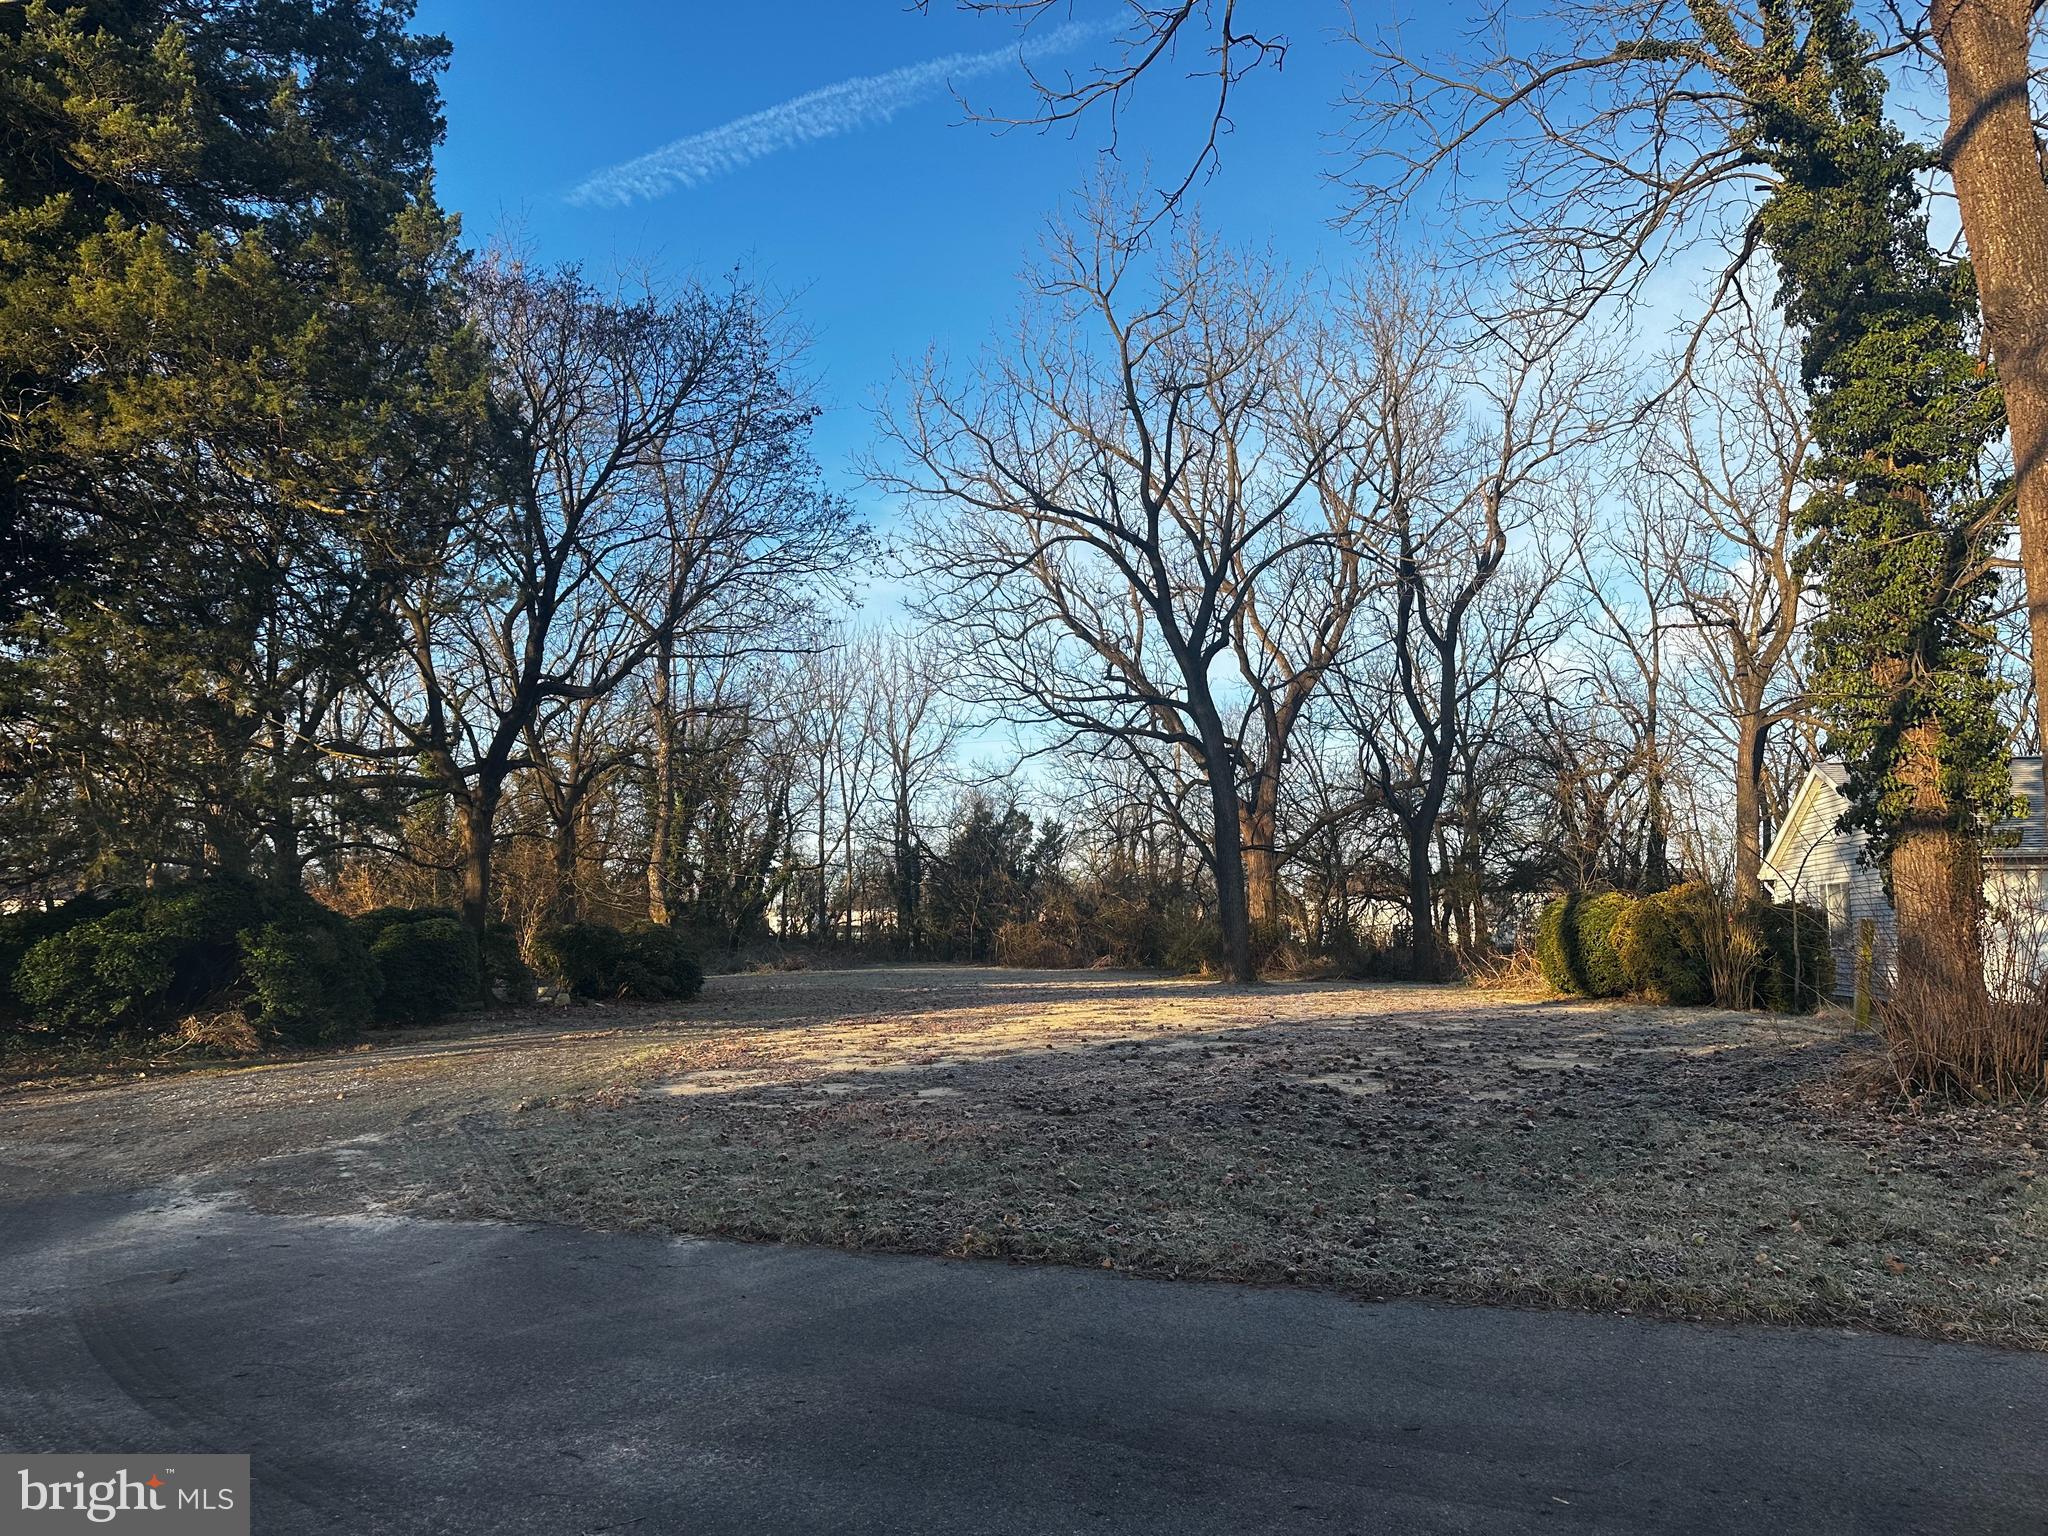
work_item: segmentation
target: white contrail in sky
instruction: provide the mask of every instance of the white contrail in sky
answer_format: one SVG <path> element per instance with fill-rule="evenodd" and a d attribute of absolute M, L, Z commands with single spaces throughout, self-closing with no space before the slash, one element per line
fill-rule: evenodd
<path fill-rule="evenodd" d="M 778 151 L 892 119 L 898 112 L 946 88 L 1018 63 L 1019 51 L 1013 46 L 980 53 L 962 53 L 826 86 L 673 143 L 593 175 L 566 194 L 572 205 L 621 205 L 702 184 Z M 1031 52 L 1039 58 L 1063 51 L 1101 32 L 1100 26 L 1072 21 L 1031 40 Z"/>

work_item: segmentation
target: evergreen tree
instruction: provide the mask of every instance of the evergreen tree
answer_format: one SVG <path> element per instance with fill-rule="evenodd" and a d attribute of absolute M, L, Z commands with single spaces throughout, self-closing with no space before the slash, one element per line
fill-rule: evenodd
<path fill-rule="evenodd" d="M 1849 769 L 1850 822 L 1869 831 L 1872 853 L 1893 889 L 1900 922 L 1899 970 L 1945 989 L 1981 989 L 1979 846 L 1993 824 L 2011 812 L 2008 767 L 1988 659 L 2005 488 L 1985 481 L 1983 457 L 2004 426 L 2000 396 L 1978 354 L 1975 291 L 1968 264 L 1945 259 L 1930 246 L 1920 177 L 1934 159 L 1884 119 L 1884 79 L 1868 62 L 1873 47 L 1841 0 L 1809 0 L 1807 33 L 1799 38 L 1790 13 L 1774 12 L 1752 66 L 1749 151 L 1783 177 L 1755 226 L 1779 270 L 1781 307 L 1803 334 L 1802 361 L 1815 442 L 1814 491 L 1802 510 L 1807 562 L 1824 604 L 1813 631 L 1813 696 Z"/>
<path fill-rule="evenodd" d="M 66 781 L 70 838 L 91 875 L 162 864 L 255 868 L 294 881 L 306 856 L 305 798 L 332 785 L 331 711 L 353 671 L 391 639 L 385 591 L 436 546 L 477 444 L 481 371 L 460 326 L 454 225 L 433 203 L 429 165 L 441 128 L 434 78 L 447 45 L 409 33 L 410 0 L 39 0 L 0 9 L 0 128 L 10 145 L 0 195 L 0 542 L 7 547 L 0 618 L 13 618 L 9 726 L 0 773 L 38 786 L 48 842 L 52 775 Z"/>

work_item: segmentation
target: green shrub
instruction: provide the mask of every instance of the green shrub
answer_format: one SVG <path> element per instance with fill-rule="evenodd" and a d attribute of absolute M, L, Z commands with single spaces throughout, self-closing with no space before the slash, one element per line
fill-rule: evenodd
<path fill-rule="evenodd" d="M 580 996 L 611 996 L 611 984 L 615 981 L 624 947 L 621 931 L 609 925 L 589 922 L 569 924 L 543 931 L 535 940 L 534 959 L 545 979 Z"/>
<path fill-rule="evenodd" d="M 1563 958 L 1563 929 L 1567 904 L 1572 897 L 1555 898 L 1543 906 L 1536 922 L 1534 952 L 1537 963 L 1546 983 L 1556 992 L 1567 993 L 1575 990 L 1570 971 Z"/>
<path fill-rule="evenodd" d="M 535 993 L 535 978 L 522 956 L 516 933 L 508 924 L 492 923 L 485 930 L 479 949 L 484 995 L 497 1001 L 514 1004 L 532 1004 Z"/>
<path fill-rule="evenodd" d="M 1705 883 L 1687 883 L 1634 901 L 1614 927 L 1617 954 L 1629 989 L 1661 1003 L 1691 1007 L 1712 1001 L 1714 991 L 1709 956 L 1719 934 L 1725 933 L 1728 916 L 1713 888 Z"/>
<path fill-rule="evenodd" d="M 76 1033 L 101 1034 L 158 1023 L 234 986 L 242 977 L 239 933 L 267 921 L 269 904 L 255 885 L 221 878 L 148 892 L 93 919 L 32 944 L 16 969 L 15 987 L 29 1016 L 42 1027 Z"/>
<path fill-rule="evenodd" d="M 644 923 L 622 930 L 602 923 L 582 922 L 550 930 L 537 940 L 535 958 L 545 972 L 575 995 L 590 998 L 618 998 L 651 1001 L 689 1000 L 702 989 L 703 973 L 685 937 L 673 928 Z"/>
<path fill-rule="evenodd" d="M 453 1004 L 444 1001 L 453 988 L 428 983 L 417 989 L 418 1005 L 392 998 L 391 1002 L 401 1011 L 386 1014 L 387 1019 L 414 1023 L 445 1014 L 452 1008 L 490 1000 L 518 1003 L 531 1003 L 535 979 L 521 957 L 514 930 L 501 922 L 488 925 L 480 941 L 467 946 L 475 955 L 476 984 L 473 992 Z M 432 923 L 465 926 L 455 909 L 435 907 L 380 907 L 352 919 L 373 947 L 387 931 Z M 461 974 L 468 974 L 472 967 L 457 961 Z M 394 952 L 408 941 L 393 939 Z"/>
<path fill-rule="evenodd" d="M 85 893 L 49 909 L 33 908 L 0 915 L 0 1015 L 17 1015 L 27 1010 L 14 985 L 15 972 L 29 949 L 46 938 L 54 937 L 107 914 L 119 904 L 116 898 L 103 894 Z"/>
<path fill-rule="evenodd" d="M 1538 919 L 1537 958 L 1546 979 L 1557 991 L 1593 997 L 1614 997 L 1626 992 L 1630 983 L 1617 947 L 1616 930 L 1635 900 L 1619 891 L 1596 895 L 1570 894 L 1547 905 Z"/>
<path fill-rule="evenodd" d="M 123 909 L 41 940 L 29 947 L 16 969 L 11 983 L 24 1014 L 40 1028 L 76 1033 L 112 1031 L 168 983 L 169 965 L 160 962 L 155 987 L 145 987 L 142 997 L 116 988 L 113 977 L 134 975 L 141 936 L 130 911 Z M 101 961 L 107 961 L 107 977 L 102 978 Z M 117 956 L 116 946 L 131 953 Z"/>
<path fill-rule="evenodd" d="M 388 921 L 368 947 L 384 980 L 377 1017 L 391 1023 L 425 1023 L 477 1002 L 481 994 L 480 955 L 476 938 L 463 924 L 451 916 L 432 914 L 421 918 Z"/>
<path fill-rule="evenodd" d="M 163 1028 L 196 1011 L 245 1018 L 260 1029 L 309 1043 L 343 1036 L 373 1020 L 381 971 L 371 952 L 369 925 L 336 914 L 302 891 L 216 876 L 120 897 L 93 898 L 12 928 L 14 940 L 43 927 L 13 970 L 23 1011 L 40 1028 L 83 1035 Z"/>
<path fill-rule="evenodd" d="M 309 901 L 294 915 L 243 931 L 237 936 L 243 975 L 249 989 L 252 1021 L 294 1040 L 310 1043 L 340 1038 L 370 1024 L 375 1016 L 381 980 L 379 967 L 357 929 L 345 919 Z"/>
<path fill-rule="evenodd" d="M 1194 975 L 1220 971 L 1223 945 L 1220 925 L 1212 920 L 1199 922 L 1190 920 L 1175 926 L 1165 936 L 1160 955 L 1160 968 L 1177 974 Z"/>
<path fill-rule="evenodd" d="M 1633 989 L 1665 1003 L 1692 1004 L 1716 1000 L 1717 975 L 1722 1004 L 1791 1012 L 1812 1012 L 1832 989 L 1834 978 L 1825 915 L 1814 908 L 1755 902 L 1730 913 L 1709 886 L 1696 882 L 1638 900 L 1619 893 L 1564 897 L 1545 906 L 1537 924 L 1536 957 L 1547 982 L 1558 991 L 1604 998 Z"/>
<path fill-rule="evenodd" d="M 703 987 L 703 971 L 685 936 L 672 928 L 643 923 L 624 931 L 632 967 L 621 978 L 620 995 L 656 1000 L 688 1000 L 696 997 Z"/>
<path fill-rule="evenodd" d="M 373 942 L 388 927 L 437 920 L 461 921 L 461 914 L 453 908 L 429 907 L 382 906 L 349 918 L 367 942 Z"/>
<path fill-rule="evenodd" d="M 1737 922 L 1749 925 L 1762 944 L 1763 958 L 1754 981 L 1755 1005 L 1777 1013 L 1811 1013 L 1831 994 L 1835 984 L 1835 963 L 1830 948 L 1827 915 L 1814 906 L 1757 901 L 1744 906 L 1737 914 Z"/>

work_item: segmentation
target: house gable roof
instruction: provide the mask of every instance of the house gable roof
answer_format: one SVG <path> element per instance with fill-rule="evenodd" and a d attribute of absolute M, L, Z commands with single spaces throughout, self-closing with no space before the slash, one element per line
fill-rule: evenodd
<path fill-rule="evenodd" d="M 2044 770 L 2041 756 L 2013 757 L 2010 766 L 2010 782 L 2015 799 L 2021 803 L 2021 815 L 2000 825 L 1999 832 L 2009 838 L 1984 849 L 1987 859 L 2048 859 L 2048 807 L 2044 807 Z M 1784 820 L 1779 824 L 1763 860 L 1767 873 L 1780 868 L 1780 856 L 1791 854 L 1785 844 L 1803 825 L 1815 796 L 1831 792 L 1839 799 L 1848 774 L 1844 764 L 1831 760 L 1815 764 L 1804 777 Z"/>

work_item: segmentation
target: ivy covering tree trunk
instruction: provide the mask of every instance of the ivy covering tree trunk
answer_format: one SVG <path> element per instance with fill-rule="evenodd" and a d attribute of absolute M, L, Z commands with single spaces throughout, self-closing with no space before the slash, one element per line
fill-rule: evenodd
<path fill-rule="evenodd" d="M 2010 812 L 2009 770 L 1988 660 L 2004 487 L 1986 483 L 1984 454 L 2005 425 L 2000 394 L 1976 348 L 1978 318 L 1972 270 L 1932 249 L 1919 177 L 1933 159 L 1884 119 L 1882 76 L 1867 62 L 1872 44 L 1838 0 L 1816 0 L 1804 39 L 1784 15 L 1753 56 L 1758 78 L 1743 82 L 1752 105 L 1750 151 L 1784 178 L 1759 215 L 1757 233 L 1779 269 L 1781 307 L 1803 334 L 1802 371 L 1811 404 L 1814 491 L 1800 513 L 1823 610 L 1814 627 L 1812 696 L 1848 769 L 1849 825 L 1864 829 L 1899 912 L 1899 976 L 1929 983 L 1948 996 L 1982 991 L 1980 846 L 1988 828 Z"/>

